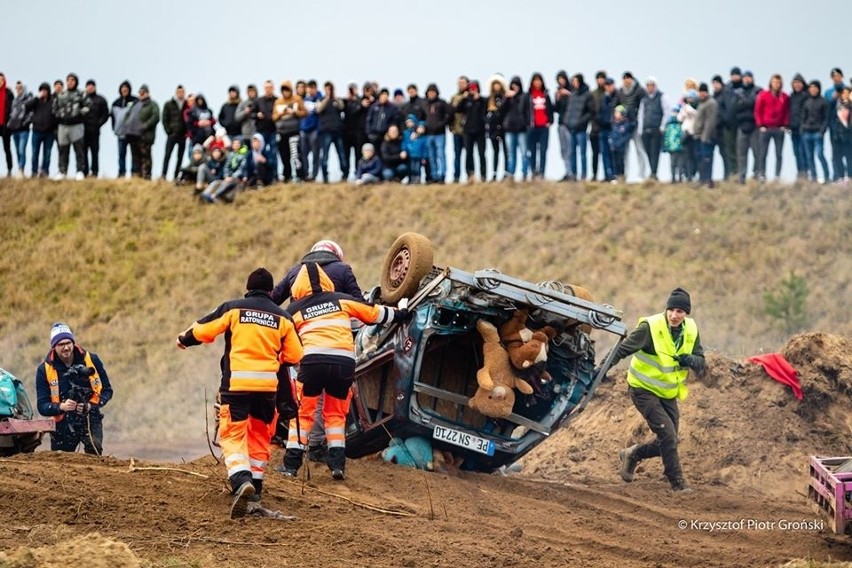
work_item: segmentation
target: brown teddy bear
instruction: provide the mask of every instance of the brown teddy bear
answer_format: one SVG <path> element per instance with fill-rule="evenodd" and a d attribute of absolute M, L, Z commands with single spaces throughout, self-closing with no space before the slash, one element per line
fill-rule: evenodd
<path fill-rule="evenodd" d="M 469 402 L 469 406 L 484 415 L 494 418 L 504 418 L 510 415 L 515 401 L 514 388 L 525 394 L 533 394 L 533 389 L 528 383 L 517 376 L 509 357 L 508 353 L 501 344 L 497 328 L 489 322 L 479 319 L 476 326 L 483 339 L 483 366 L 477 372 L 478 389 Z"/>
<path fill-rule="evenodd" d="M 501 342 L 508 353 L 513 366 L 519 370 L 526 370 L 538 363 L 546 361 L 547 357 L 547 345 L 557 334 L 556 330 L 549 326 L 533 331 L 526 327 L 526 323 L 528 316 L 528 309 L 518 309 L 508 321 L 501 325 L 499 335 Z"/>

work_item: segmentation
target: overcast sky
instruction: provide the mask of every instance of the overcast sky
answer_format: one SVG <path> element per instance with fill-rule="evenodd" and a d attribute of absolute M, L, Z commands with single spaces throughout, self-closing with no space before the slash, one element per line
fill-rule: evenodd
<path fill-rule="evenodd" d="M 557 71 L 583 72 L 588 80 L 601 68 L 618 78 L 627 69 L 642 81 L 649 75 L 656 76 L 663 91 L 676 98 L 687 76 L 708 82 L 718 72 L 726 78 L 731 65 L 754 71 L 757 84 L 765 86 L 771 73 L 782 73 L 786 90 L 795 71 L 829 84 L 829 71 L 833 66 L 851 67 L 847 22 L 829 9 L 817 13 L 800 2 L 780 0 L 767 7 L 764 3 L 727 0 L 708 2 L 669 2 L 612 0 L 608 2 L 510 1 L 344 2 L 291 3 L 266 0 L 181 2 L 155 0 L 129 3 L 101 0 L 75 2 L 37 1 L 3 3 L 4 55 L 0 69 L 11 84 L 21 79 L 34 91 L 41 81 L 51 82 L 73 70 L 84 81 L 93 77 L 110 104 L 122 79 L 130 79 L 135 93 L 142 82 L 150 86 L 152 97 L 162 105 L 180 82 L 191 92 L 203 92 L 217 112 L 230 84 L 260 83 L 264 80 L 300 79 L 333 80 L 341 93 L 349 81 L 375 80 L 392 90 L 414 81 L 424 92 L 426 83 L 437 82 L 443 97 L 451 94 L 460 73 L 484 81 L 494 72 L 523 77 L 525 87 L 532 72 L 540 70 L 551 88 Z M 115 138 L 106 125 L 102 133 L 102 176 L 116 174 Z M 552 179 L 562 176 L 556 132 L 552 128 L 547 173 Z M 160 126 L 154 151 L 154 174 L 161 172 L 164 134 Z M 664 179 L 669 175 L 667 161 L 661 168 Z M 786 162 L 792 161 L 787 140 Z M 718 158 L 713 171 L 722 170 Z"/>

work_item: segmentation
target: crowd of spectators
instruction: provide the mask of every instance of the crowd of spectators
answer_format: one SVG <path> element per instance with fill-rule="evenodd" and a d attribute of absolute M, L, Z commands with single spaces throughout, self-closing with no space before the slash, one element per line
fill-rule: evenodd
<path fill-rule="evenodd" d="M 831 86 L 823 92 L 820 82 L 795 74 L 786 92 L 781 75 L 771 75 L 766 89 L 757 86 L 752 73 L 733 67 L 726 82 L 719 74 L 706 83 L 688 78 L 677 95 L 662 93 L 654 76 L 641 83 L 627 70 L 618 81 L 601 70 L 590 85 L 581 73 L 557 72 L 552 92 L 540 72 L 532 74 L 525 91 L 523 79 L 495 74 L 484 83 L 459 76 L 456 91 L 444 99 L 435 83 L 428 84 L 423 97 L 414 83 L 392 92 L 373 82 L 350 84 L 341 96 L 331 82 L 287 81 L 248 85 L 243 94 L 233 85 L 217 114 L 201 93 L 188 93 L 181 84 L 160 108 L 143 83 L 135 94 L 129 81 L 120 83 L 117 98 L 109 105 L 90 78 L 81 91 L 77 74 L 69 73 L 64 81 L 42 82 L 34 95 L 21 80 L 15 83 L 13 92 L 0 72 L 0 126 L 8 176 L 27 176 L 27 146 L 31 143 L 30 176 L 48 178 L 53 145 L 58 146 L 58 168 L 52 179 L 98 177 L 101 128 L 109 121 L 118 145 L 118 176 L 155 177 L 151 151 L 160 123 L 167 139 L 160 177 L 192 186 L 204 201 L 230 200 L 238 189 L 276 183 L 329 181 L 329 155 L 334 148 L 342 180 L 362 184 L 396 181 L 412 184 L 504 180 L 508 182 L 543 178 L 552 130 L 559 144 L 565 181 L 624 181 L 627 161 L 634 159 L 640 179 L 658 180 L 661 153 L 670 153 L 670 181 L 713 185 L 713 164 L 717 147 L 724 179 L 745 183 L 751 154 L 752 178 L 765 182 L 768 150 L 774 145 L 774 178 L 780 178 L 785 135 L 790 134 L 798 178 L 824 182 L 848 180 L 852 167 L 852 128 L 850 90 L 839 67 L 831 70 Z M 828 166 L 824 150 L 825 133 L 829 134 L 832 168 Z M 68 171 L 73 147 L 76 173 Z"/>

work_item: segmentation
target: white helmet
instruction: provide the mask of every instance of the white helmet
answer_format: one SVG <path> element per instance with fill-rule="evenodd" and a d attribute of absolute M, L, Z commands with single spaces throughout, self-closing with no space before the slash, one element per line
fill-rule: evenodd
<path fill-rule="evenodd" d="M 313 245 L 310 252 L 321 251 L 326 251 L 330 252 L 336 256 L 342 261 L 343 259 L 343 252 L 341 247 L 335 242 L 331 240 L 320 240 Z"/>

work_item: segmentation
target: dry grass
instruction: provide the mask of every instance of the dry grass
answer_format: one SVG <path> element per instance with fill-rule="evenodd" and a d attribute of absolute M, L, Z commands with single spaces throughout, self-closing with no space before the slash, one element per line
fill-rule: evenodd
<path fill-rule="evenodd" d="M 629 326 L 641 315 L 660 310 L 670 289 L 680 284 L 690 290 L 705 345 L 736 357 L 779 348 L 785 340 L 762 314 L 762 295 L 792 270 L 806 279 L 812 290 L 808 303 L 811 329 L 851 335 L 852 207 L 846 187 L 729 186 L 711 191 L 683 187 L 543 184 L 409 187 L 396 184 L 363 189 L 347 185 L 280 186 L 240 196 L 234 206 L 201 206 L 189 197 L 190 189 L 124 180 L 67 183 L 0 180 L 0 232 L 4 246 L 0 261 L 0 291 L 5 305 L 0 316 L 0 365 L 31 384 L 36 366 L 47 350 L 49 328 L 54 321 L 67 321 L 84 345 L 102 355 L 117 389 L 107 427 L 118 437 L 146 441 L 203 435 L 203 389 L 216 390 L 221 345 L 180 352 L 172 345 L 176 334 L 220 302 L 241 294 L 247 273 L 263 264 L 278 278 L 319 238 L 333 238 L 341 244 L 363 287 L 377 283 L 384 252 L 399 233 L 417 230 L 433 239 L 436 263 L 471 270 L 489 267 L 532 281 L 553 279 L 588 286 L 599 300 L 623 309 Z"/>

